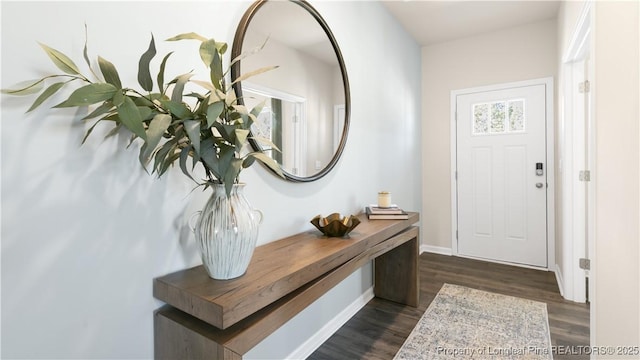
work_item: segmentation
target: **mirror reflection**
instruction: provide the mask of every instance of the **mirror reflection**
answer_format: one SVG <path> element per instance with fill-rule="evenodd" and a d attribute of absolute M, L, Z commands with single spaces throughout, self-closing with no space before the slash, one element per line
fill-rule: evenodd
<path fill-rule="evenodd" d="M 314 180 L 329 171 L 335 164 L 344 145 L 348 123 L 347 116 L 348 87 L 338 50 L 332 45 L 332 39 L 309 9 L 309 5 L 305 3 L 284 1 L 269 1 L 261 3 L 246 26 L 240 53 L 246 54 L 264 44 L 264 49 L 241 60 L 242 73 L 277 64 L 277 69 L 252 77 L 250 82 L 244 81 L 238 87 L 244 103 L 250 108 L 264 101 L 264 107 L 253 128 L 252 132 L 268 139 L 282 151 L 269 151 L 271 146 L 257 145 L 280 163 L 289 180 L 300 181 Z"/>

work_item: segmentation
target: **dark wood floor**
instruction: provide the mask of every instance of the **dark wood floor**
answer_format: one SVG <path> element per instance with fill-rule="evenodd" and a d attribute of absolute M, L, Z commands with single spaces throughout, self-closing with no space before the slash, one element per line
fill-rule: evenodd
<path fill-rule="evenodd" d="M 387 360 L 392 359 L 444 283 L 461 285 L 477 289 L 539 301 L 547 303 L 552 344 L 559 347 L 561 353 L 553 355 L 555 359 L 586 359 L 590 357 L 576 355 L 578 348 L 589 345 L 589 305 L 563 300 L 559 292 L 554 273 L 456 257 L 424 253 L 420 257 L 420 276 L 421 290 L 419 307 L 415 308 L 375 298 L 364 307 L 308 358 L 309 360 L 374 359 Z M 569 356 L 565 355 L 569 350 L 574 353 Z M 566 348 L 573 345 L 577 348 Z"/>

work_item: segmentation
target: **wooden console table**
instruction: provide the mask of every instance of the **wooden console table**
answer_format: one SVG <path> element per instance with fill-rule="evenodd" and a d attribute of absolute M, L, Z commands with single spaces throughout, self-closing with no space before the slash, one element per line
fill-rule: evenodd
<path fill-rule="evenodd" d="M 236 279 L 223 281 L 209 278 L 203 267 L 199 266 L 156 278 L 153 285 L 153 296 L 167 304 L 154 312 L 154 350 L 156 359 L 242 359 L 243 355 L 278 328 L 359 268 L 374 258 L 374 294 L 379 297 L 417 307 L 419 300 L 418 256 L 419 252 L 419 229 L 413 225 L 420 219 L 417 213 L 411 213 L 408 220 L 368 220 L 364 214 L 359 216 L 362 223 L 346 238 L 330 238 L 322 236 L 317 230 L 301 233 L 257 247 L 246 274 Z"/>

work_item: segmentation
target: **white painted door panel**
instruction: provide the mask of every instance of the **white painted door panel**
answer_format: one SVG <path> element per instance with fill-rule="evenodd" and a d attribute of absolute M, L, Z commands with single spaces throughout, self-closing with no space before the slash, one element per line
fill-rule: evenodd
<path fill-rule="evenodd" d="M 545 107 L 545 85 L 534 85 L 507 89 L 460 95 L 456 97 L 457 121 L 457 167 L 458 253 L 462 255 L 535 266 L 547 267 L 547 233 L 546 212 L 547 190 Z M 543 164 L 543 175 L 536 175 L 536 163 Z"/>

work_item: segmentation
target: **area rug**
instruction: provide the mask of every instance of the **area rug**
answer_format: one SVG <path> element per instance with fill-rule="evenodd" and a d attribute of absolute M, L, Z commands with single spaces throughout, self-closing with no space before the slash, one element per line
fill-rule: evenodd
<path fill-rule="evenodd" d="M 444 284 L 397 354 L 394 359 L 482 359 L 552 359 L 552 353 L 546 304 L 540 302 L 478 290 L 456 285 Z"/>

